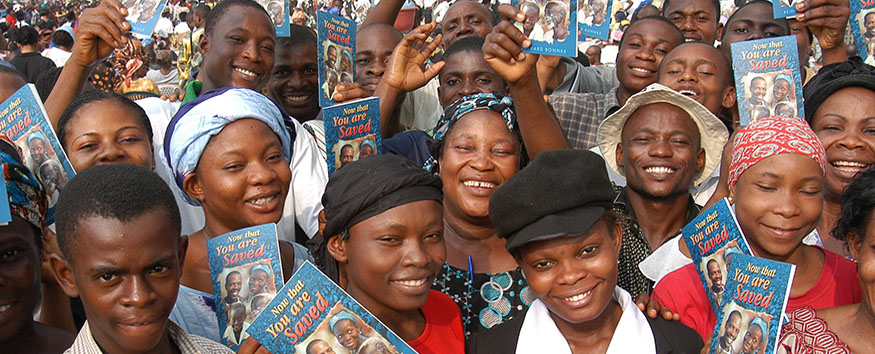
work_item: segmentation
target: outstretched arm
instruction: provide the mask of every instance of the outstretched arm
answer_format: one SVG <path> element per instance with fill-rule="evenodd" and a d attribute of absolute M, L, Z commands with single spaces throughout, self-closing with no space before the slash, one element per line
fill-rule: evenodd
<path fill-rule="evenodd" d="M 120 46 L 128 40 L 125 32 L 131 28 L 125 17 L 128 13 L 122 4 L 116 0 L 104 0 L 96 7 L 87 9 L 80 14 L 76 40 L 74 44 L 72 54 L 62 70 L 58 80 L 45 103 L 45 108 L 53 126 L 57 128 L 60 117 L 66 107 L 81 93 L 88 75 L 99 60 L 111 54 L 114 49 Z"/>
<path fill-rule="evenodd" d="M 502 20 L 486 38 L 483 49 L 485 59 L 499 75 L 509 83 L 510 94 L 513 98 L 521 132 L 529 157 L 533 159 L 542 151 L 570 149 L 571 147 L 555 115 L 543 98 L 543 93 L 538 78 L 536 66 L 538 55 L 523 52 L 522 47 L 531 47 L 531 41 L 516 27 L 507 20 L 525 21 L 524 14 L 511 5 L 502 5 L 497 9 Z"/>
<path fill-rule="evenodd" d="M 823 65 L 847 60 L 847 49 L 844 41 L 845 27 L 848 22 L 850 13 L 849 6 L 849 0 L 808 0 L 797 3 L 796 8 L 798 12 L 796 18 L 817 38 L 823 54 L 822 59 Z"/>

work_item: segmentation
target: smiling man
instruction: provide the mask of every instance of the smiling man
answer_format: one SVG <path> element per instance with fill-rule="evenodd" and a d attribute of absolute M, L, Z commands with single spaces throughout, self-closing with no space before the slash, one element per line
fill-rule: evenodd
<path fill-rule="evenodd" d="M 625 215 L 623 240 L 620 255 L 619 285 L 633 294 L 650 293 L 654 283 L 639 270 L 638 264 L 671 237 L 678 233 L 682 227 L 698 214 L 700 208 L 694 201 L 689 191 L 690 187 L 707 179 L 719 163 L 723 147 L 728 137 L 728 132 L 722 122 L 702 105 L 688 97 L 661 85 L 655 84 L 631 97 L 621 109 L 606 119 L 598 128 L 598 143 L 607 163 L 615 172 L 626 178 L 627 186 L 618 188 L 618 195 L 614 201 L 614 210 Z"/>
<path fill-rule="evenodd" d="M 683 32 L 686 41 L 700 41 L 713 46 L 718 30 L 718 22 L 720 15 L 720 5 L 718 0 L 666 0 L 663 5 L 663 9 L 662 14 L 671 21 Z"/>
<path fill-rule="evenodd" d="M 318 69 L 316 35 L 312 30 L 302 26 L 291 24 L 290 29 L 290 37 L 280 37 L 277 42 L 274 67 L 268 80 L 267 87 L 271 97 L 275 100 L 293 117 L 302 122 L 315 119 L 321 110 L 318 104 Z M 295 38 L 294 42 L 290 38 Z"/>

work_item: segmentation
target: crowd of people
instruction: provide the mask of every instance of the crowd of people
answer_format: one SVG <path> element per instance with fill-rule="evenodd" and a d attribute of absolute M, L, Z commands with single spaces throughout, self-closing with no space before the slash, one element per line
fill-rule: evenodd
<path fill-rule="evenodd" d="M 602 45 L 591 46 L 576 59 L 525 53 L 531 43 L 526 8 L 467 0 L 430 2 L 417 10 L 413 28 L 395 28 L 407 4 L 402 0 L 319 2 L 319 9 L 360 21 L 355 41 L 354 79 L 339 82 L 330 92 L 336 102 L 379 96 L 383 154 L 348 162 L 329 178 L 319 92 L 315 9 L 310 1 L 290 2 L 290 37 L 277 37 L 272 16 L 254 0 L 225 0 L 207 3 L 169 2 L 152 37 L 132 36 L 127 2 L 104 0 L 98 2 L 1 3 L 0 102 L 28 83 L 35 83 L 60 144 L 77 173 L 61 190 L 51 219 L 45 190 L 14 144 L 0 135 L 0 159 L 13 220 L 0 228 L 0 346 L 4 351 L 50 353 L 231 352 L 219 342 L 230 334 L 242 354 L 268 351 L 245 333 L 245 306 L 231 290 L 222 300 L 232 311 L 226 333 L 220 333 L 206 244 L 211 239 L 234 230 L 276 222 L 284 281 L 309 260 L 419 353 L 695 353 L 708 350 L 714 340 L 723 353 L 761 353 L 765 339 L 761 323 L 729 314 L 725 333 L 711 337 L 717 322 L 706 292 L 721 293 L 723 275 L 716 271 L 712 288 L 703 287 L 679 230 L 706 208 L 727 197 L 754 255 L 796 265 L 779 346 L 785 352 L 875 353 L 875 213 L 875 71 L 847 45 L 848 0 L 807 0 L 796 3 L 796 19 L 774 19 L 770 1 L 734 1 L 727 17 L 721 0 L 664 0 L 660 7 L 643 3 L 622 28 L 614 66 L 602 64 Z M 739 126 L 739 111 L 757 102 L 738 102 L 729 47 L 732 43 L 793 34 L 798 41 L 805 117 L 764 116 L 747 126 Z M 339 315 L 329 325 L 336 338 L 313 340 L 306 353 L 370 353 L 373 346 Z M 810 52 L 818 52 L 821 67 L 810 67 Z"/>

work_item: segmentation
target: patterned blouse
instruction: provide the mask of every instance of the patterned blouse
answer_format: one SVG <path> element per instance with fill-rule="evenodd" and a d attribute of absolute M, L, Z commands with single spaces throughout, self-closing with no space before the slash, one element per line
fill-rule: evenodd
<path fill-rule="evenodd" d="M 526 310 L 537 297 L 524 280 L 521 269 L 517 268 L 511 271 L 493 274 L 487 273 L 473 273 L 473 281 L 472 274 L 467 270 L 457 268 L 445 263 L 433 284 L 432 289 L 440 291 L 448 295 L 458 306 L 461 312 L 466 338 L 472 333 L 484 329 L 489 329 L 496 325 L 508 321 L 518 315 L 524 315 Z"/>
<path fill-rule="evenodd" d="M 804 307 L 791 312 L 787 314 L 788 320 L 782 327 L 779 343 L 780 352 L 784 352 L 788 354 L 809 353 L 818 353 L 851 354 L 850 348 L 838 338 L 836 334 L 829 330 L 827 323 L 822 319 L 818 317 L 815 310 L 810 307 Z"/>

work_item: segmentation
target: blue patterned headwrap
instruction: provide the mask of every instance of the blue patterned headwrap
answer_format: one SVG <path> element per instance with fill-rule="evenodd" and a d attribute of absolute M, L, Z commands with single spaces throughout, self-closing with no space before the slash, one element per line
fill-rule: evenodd
<path fill-rule="evenodd" d="M 345 311 L 341 311 L 334 315 L 329 321 L 330 328 L 332 332 L 334 332 L 334 328 L 337 323 L 338 322 L 345 319 L 352 321 L 357 327 L 357 322 L 355 318 L 349 313 Z"/>
<path fill-rule="evenodd" d="M 11 214 L 18 216 L 27 221 L 36 228 L 44 227 L 48 209 L 47 197 L 41 185 L 31 171 L 24 165 L 16 147 L 7 137 L 0 135 L 0 163 L 3 167 L 3 176 L 7 191 Z"/>
<path fill-rule="evenodd" d="M 445 108 L 443 114 L 436 124 L 435 128 L 427 132 L 436 142 L 442 142 L 454 124 L 467 114 L 479 110 L 489 110 L 498 113 L 504 120 L 509 130 L 520 136 L 516 115 L 512 99 L 508 96 L 504 96 L 498 93 L 479 93 L 460 98 Z M 423 168 L 430 172 L 437 172 L 438 163 L 436 153 L 434 151 L 431 157 L 424 163 Z M 520 139 L 521 145 L 521 165 L 524 165 L 525 150 Z"/>
<path fill-rule="evenodd" d="M 782 73 L 782 74 L 777 75 L 774 80 L 774 81 L 776 84 L 778 80 L 785 80 L 788 84 L 792 85 L 793 81 L 793 80 L 789 75 L 785 74 Z"/>
<path fill-rule="evenodd" d="M 249 273 L 250 275 L 254 273 L 256 270 L 260 270 L 265 272 L 266 274 L 270 275 L 270 270 L 266 265 L 262 264 L 257 264 L 251 268 Z"/>
<path fill-rule="evenodd" d="M 759 326 L 762 331 L 764 337 L 767 336 L 767 325 L 764 320 L 759 317 L 754 317 L 751 321 L 751 322 L 748 328 L 748 332 L 754 325 Z"/>
<path fill-rule="evenodd" d="M 204 150 L 212 136 L 218 135 L 227 125 L 239 119 L 250 118 L 261 121 L 277 134 L 283 149 L 286 161 L 291 161 L 293 144 L 295 135 L 294 127 L 287 113 L 273 100 L 255 91 L 245 88 L 222 88 L 202 94 L 198 98 L 183 105 L 170 121 L 165 134 L 163 152 L 161 160 L 166 170 L 173 174 L 179 192 L 189 204 L 199 206 L 199 202 L 185 193 L 183 183 L 185 176 L 194 172 Z"/>

